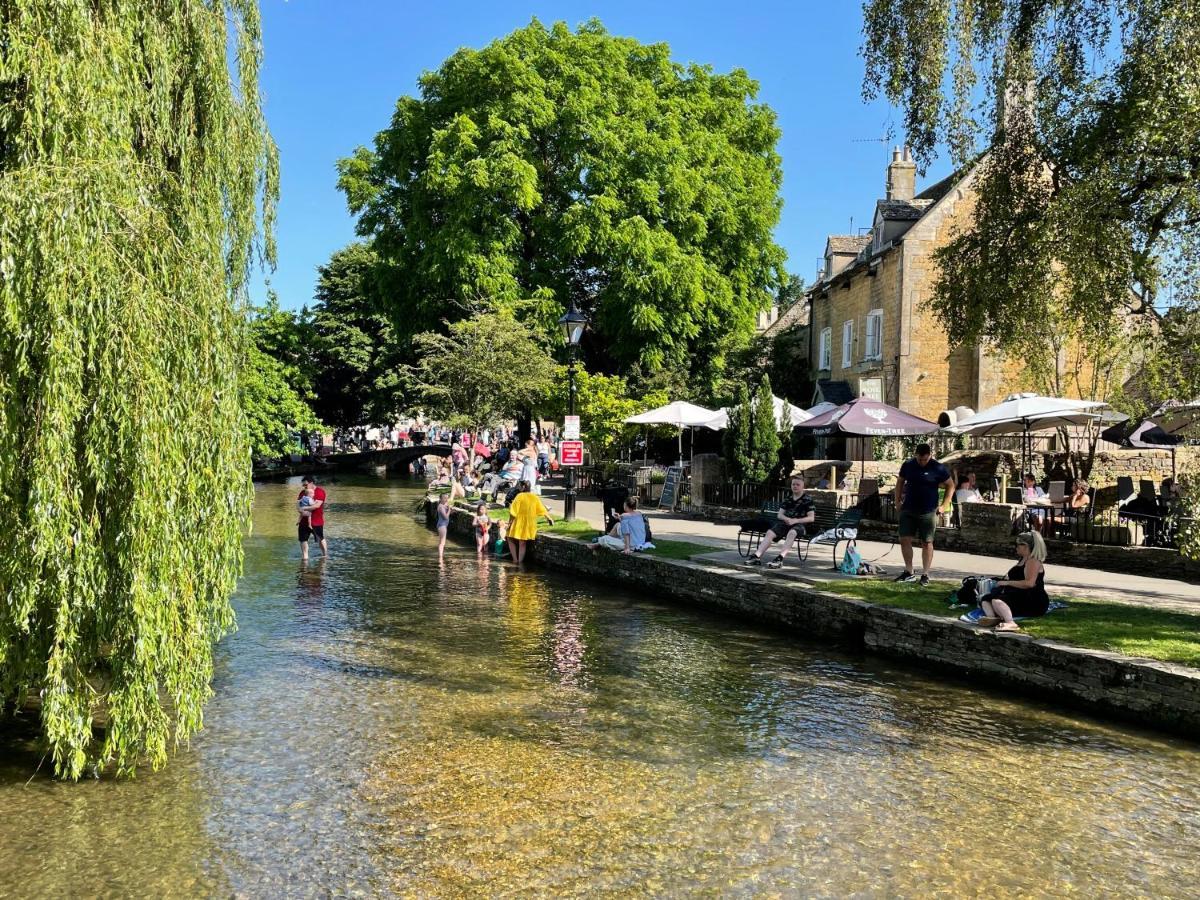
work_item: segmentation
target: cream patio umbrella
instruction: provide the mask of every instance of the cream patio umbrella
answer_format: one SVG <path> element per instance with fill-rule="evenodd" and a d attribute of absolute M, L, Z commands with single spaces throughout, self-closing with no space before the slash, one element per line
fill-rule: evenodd
<path fill-rule="evenodd" d="M 626 424 L 661 425 L 676 426 L 679 430 L 678 443 L 679 465 L 682 466 L 682 433 L 684 428 L 702 427 L 714 418 L 717 412 L 685 401 L 675 401 L 665 405 L 625 419 Z"/>

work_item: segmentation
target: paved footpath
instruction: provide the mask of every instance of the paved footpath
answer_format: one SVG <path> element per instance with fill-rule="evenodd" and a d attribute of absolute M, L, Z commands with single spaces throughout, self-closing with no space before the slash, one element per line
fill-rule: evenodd
<path fill-rule="evenodd" d="M 1052 597 L 1057 595 L 1100 600 L 1200 614 L 1200 585 L 1180 581 L 1067 566 L 1055 566 L 1052 557 L 1047 563 L 1047 585 Z M 737 526 L 687 518 L 650 509 L 644 510 L 651 520 L 652 533 L 657 538 L 686 541 L 713 546 L 714 553 L 700 558 L 718 565 L 741 566 L 742 561 L 736 550 Z M 1002 575 L 1015 563 L 1016 557 L 1005 558 L 937 550 L 931 575 L 936 580 L 957 582 L 967 575 Z M 763 572 L 763 577 L 789 577 L 812 583 L 849 578 L 833 571 L 831 547 L 814 547 L 807 564 L 801 567 L 794 550 L 779 572 Z M 863 539 L 857 543 L 863 559 L 883 566 L 890 575 L 898 574 L 903 568 L 899 546 Z M 580 497 L 577 501 L 576 515 L 599 528 L 603 517 L 602 505 L 597 499 Z M 551 483 L 545 486 L 543 500 L 555 517 L 562 513 L 561 484 Z M 919 548 L 915 548 L 915 566 L 919 569 Z"/>

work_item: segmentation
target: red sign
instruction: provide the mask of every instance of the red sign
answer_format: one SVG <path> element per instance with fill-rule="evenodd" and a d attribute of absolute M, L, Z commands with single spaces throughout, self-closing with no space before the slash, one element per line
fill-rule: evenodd
<path fill-rule="evenodd" d="M 563 466 L 579 466 L 583 465 L 583 442 L 579 440 L 564 440 L 559 443 L 559 463 Z"/>

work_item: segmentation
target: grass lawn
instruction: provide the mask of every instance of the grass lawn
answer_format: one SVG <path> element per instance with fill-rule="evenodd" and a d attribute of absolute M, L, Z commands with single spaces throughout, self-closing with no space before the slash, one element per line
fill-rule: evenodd
<path fill-rule="evenodd" d="M 1021 622 L 1023 631 L 1031 635 L 1091 649 L 1098 649 L 1196 667 L 1200 667 L 1200 615 L 1064 597 L 1070 605 L 1043 618 Z M 957 617 L 965 610 L 948 608 L 948 595 L 958 586 L 948 582 L 933 582 L 928 589 L 914 585 L 871 580 L 851 582 L 831 582 L 823 588 L 831 592 L 855 597 L 873 603 L 947 617 Z"/>

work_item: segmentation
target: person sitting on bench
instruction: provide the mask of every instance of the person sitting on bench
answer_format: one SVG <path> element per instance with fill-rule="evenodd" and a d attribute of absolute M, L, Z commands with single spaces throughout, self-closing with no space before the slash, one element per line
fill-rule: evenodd
<path fill-rule="evenodd" d="M 798 536 L 806 532 L 805 526 L 815 521 L 815 503 L 804 490 L 804 480 L 800 477 L 792 477 L 791 482 L 792 496 L 781 503 L 776 520 L 766 532 L 757 551 L 748 558 L 747 564 L 753 566 L 763 565 L 762 556 L 771 543 L 784 537 L 784 544 L 779 554 L 767 564 L 768 568 L 777 569 L 782 567 L 783 561 Z"/>

